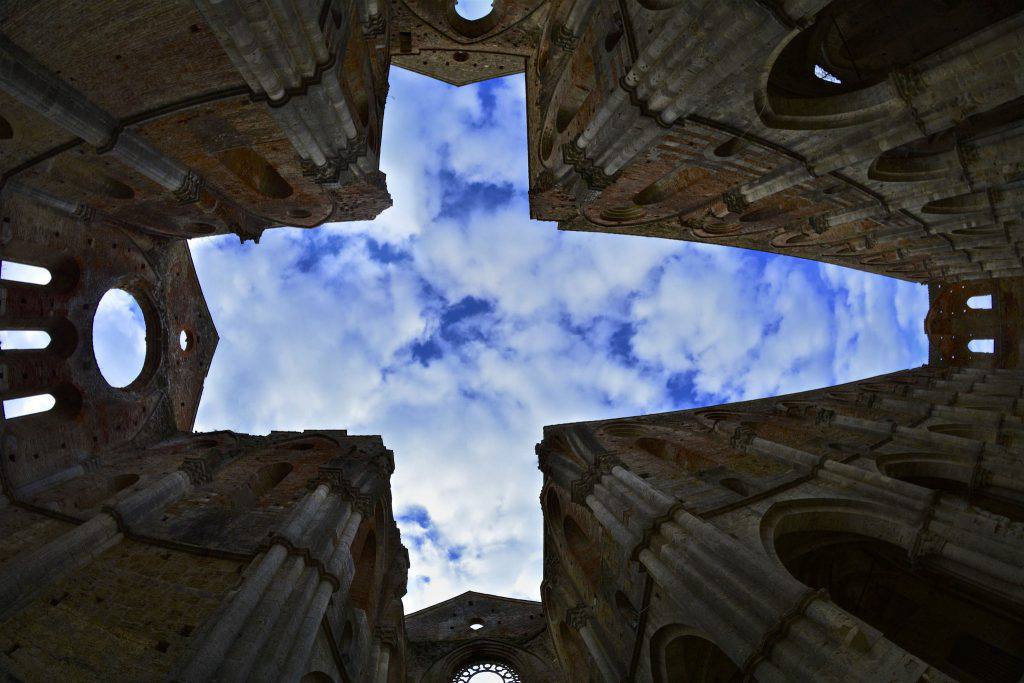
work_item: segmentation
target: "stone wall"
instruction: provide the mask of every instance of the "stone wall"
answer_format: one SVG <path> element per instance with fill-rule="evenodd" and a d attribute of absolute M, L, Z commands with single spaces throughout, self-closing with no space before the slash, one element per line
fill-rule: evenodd
<path fill-rule="evenodd" d="M 962 4 L 906 2 L 677 2 L 564 0 L 552 3 L 534 66 L 540 80 L 531 96 L 531 200 L 534 217 L 558 221 L 561 229 L 623 233 L 744 247 L 824 261 L 919 282 L 957 281 L 1020 276 L 1021 144 L 1021 34 L 1024 18 L 1018 3 L 997 1 Z"/>
<path fill-rule="evenodd" d="M 548 427 L 538 451 L 545 482 L 542 500 L 545 516 L 544 608 L 561 659 L 573 673 L 599 672 L 602 680 L 679 680 L 679 675 L 752 676 L 760 680 L 946 680 L 992 680 L 1024 672 L 1024 495 L 1024 429 L 1020 401 L 1024 378 L 1018 370 L 942 369 L 929 366 L 835 387 L 749 402 L 614 420 Z"/>
<path fill-rule="evenodd" d="M 108 454 L 95 470 L 0 509 L 0 527 L 17 531 L 5 538 L 5 562 L 0 567 L 0 636 L 5 644 L 3 667 L 22 680 L 44 680 L 59 672 L 74 679 L 133 680 L 207 680 L 211 678 L 298 679 L 316 662 L 321 669 L 330 662 L 336 680 L 401 680 L 404 657 L 401 602 L 409 562 L 391 512 L 389 478 L 395 463 L 378 436 L 349 436 L 341 430 L 296 433 L 276 432 L 266 437 L 222 433 L 176 435 L 145 448 L 130 447 Z"/>
<path fill-rule="evenodd" d="M 406 619 L 406 634 L 408 642 L 408 681 L 428 683 L 446 683 L 457 680 L 473 666 L 514 672 L 523 681 L 554 682 L 562 679 L 540 603 L 468 591 L 458 596 L 408 615 Z"/>

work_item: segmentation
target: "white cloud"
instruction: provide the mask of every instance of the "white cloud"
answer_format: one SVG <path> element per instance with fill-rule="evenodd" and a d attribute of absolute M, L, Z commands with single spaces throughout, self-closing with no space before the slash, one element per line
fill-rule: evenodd
<path fill-rule="evenodd" d="M 93 320 L 93 349 L 101 374 L 114 387 L 124 387 L 136 378 L 143 368 L 146 352 L 146 327 L 141 308 L 132 295 L 122 289 L 110 289 L 100 298 Z"/>
<path fill-rule="evenodd" d="M 916 364 L 924 359 L 920 319 L 923 293 L 913 286 L 799 260 L 670 241 L 556 231 L 555 225 L 528 220 L 523 85 L 522 77 L 457 89 L 394 69 L 385 125 L 383 164 L 396 205 L 374 221 L 328 226 L 315 230 L 268 230 L 259 246 L 232 244 L 228 238 L 193 240 L 190 245 L 221 339 L 200 409 L 197 427 L 264 433 L 272 429 L 347 428 L 353 433 L 378 433 L 397 455 L 392 497 L 412 560 L 408 612 L 470 589 L 537 598 L 541 571 L 540 482 L 533 448 L 546 424 L 636 414 L 798 390 Z M 468 296 L 476 313 L 454 323 L 448 318 Z"/>

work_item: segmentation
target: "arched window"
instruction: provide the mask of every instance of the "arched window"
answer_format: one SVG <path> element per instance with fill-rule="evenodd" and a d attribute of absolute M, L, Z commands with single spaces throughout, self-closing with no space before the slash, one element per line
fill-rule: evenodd
<path fill-rule="evenodd" d="M 51 281 L 51 274 L 49 270 L 42 267 L 11 261 L 3 260 L 0 264 L 0 279 L 31 284 L 46 285 Z"/>
<path fill-rule="evenodd" d="M 810 587 L 827 590 L 830 597 L 837 605 L 881 631 L 891 641 L 957 680 L 966 681 L 1018 681 L 1024 672 L 1024 611 L 926 563 L 911 564 L 904 548 L 859 534 L 834 531 L 794 531 L 776 537 L 776 549 L 780 559 L 793 576 Z"/>
<path fill-rule="evenodd" d="M 992 309 L 992 295 L 977 295 L 969 298 L 966 303 L 969 309 L 983 310 Z"/>
<path fill-rule="evenodd" d="M 972 339 L 968 344 L 968 349 L 975 353 L 994 353 L 994 339 Z"/>
<path fill-rule="evenodd" d="M 518 673 L 511 667 L 499 662 L 478 662 L 461 668 L 452 676 L 451 683 L 520 683 L 521 679 Z"/>
<path fill-rule="evenodd" d="M 0 330 L 0 349 L 7 350 L 33 350 L 46 348 L 50 343 L 50 336 L 47 332 L 40 330 Z"/>
<path fill-rule="evenodd" d="M 52 388 L 48 393 L 4 399 L 2 403 L 4 419 L 11 421 L 18 419 L 32 420 L 73 419 L 81 409 L 82 403 L 81 393 L 72 385 L 65 383 Z"/>
<path fill-rule="evenodd" d="M 46 412 L 52 409 L 56 404 L 56 400 L 54 396 L 50 394 L 42 394 L 32 396 L 3 400 L 3 411 L 5 419 L 13 419 Z"/>
<path fill-rule="evenodd" d="M 667 626 L 660 629 L 650 640 L 652 678 L 657 683 L 719 682 L 724 683 L 743 680 L 743 676 L 736 665 L 728 657 L 723 650 L 712 642 L 680 626 Z"/>
<path fill-rule="evenodd" d="M 996 0 L 984 3 L 951 3 L 944 0 L 834 0 L 818 13 L 815 22 L 792 40 L 784 49 L 772 68 L 769 87 L 783 92 L 815 97 L 867 87 L 883 80 L 895 69 L 909 65 L 990 25 L 1019 11 L 1019 3 L 1014 0 Z"/>

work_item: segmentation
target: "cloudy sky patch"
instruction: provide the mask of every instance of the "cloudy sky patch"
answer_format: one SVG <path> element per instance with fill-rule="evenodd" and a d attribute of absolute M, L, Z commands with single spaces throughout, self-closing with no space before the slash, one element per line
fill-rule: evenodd
<path fill-rule="evenodd" d="M 459 88 L 393 68 L 385 125 L 382 163 L 395 204 L 375 221 L 267 231 L 258 247 L 223 236 L 189 242 L 221 340 L 200 407 L 197 429 L 265 433 L 272 429 L 347 428 L 352 433 L 378 433 L 395 453 L 394 508 L 412 559 L 407 612 L 471 589 L 537 599 L 541 574 L 540 475 L 533 450 L 544 425 L 693 407 L 807 389 L 922 364 L 927 356 L 922 324 L 927 305 L 925 288 L 850 270 L 736 249 L 626 236 L 558 232 L 555 225 L 528 219 L 524 82 L 520 75 Z"/>

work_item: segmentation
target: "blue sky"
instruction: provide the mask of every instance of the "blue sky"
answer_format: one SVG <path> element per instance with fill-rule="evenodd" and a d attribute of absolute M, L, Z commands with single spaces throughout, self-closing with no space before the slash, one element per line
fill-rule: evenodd
<path fill-rule="evenodd" d="M 693 407 L 818 387 L 921 364 L 927 359 L 922 324 L 927 305 L 924 287 L 805 261 L 719 247 L 623 236 L 558 232 L 555 225 L 528 220 L 524 81 L 520 75 L 457 89 L 396 68 L 392 70 L 381 160 L 395 204 L 375 221 L 267 231 L 259 245 L 240 245 L 234 237 L 206 238 L 189 243 L 221 339 L 200 407 L 197 429 L 265 433 L 272 429 L 335 428 L 380 435 L 397 456 L 392 495 L 411 561 L 407 612 L 471 589 L 537 599 L 541 574 L 540 475 L 533 450 L 544 425 Z"/>

